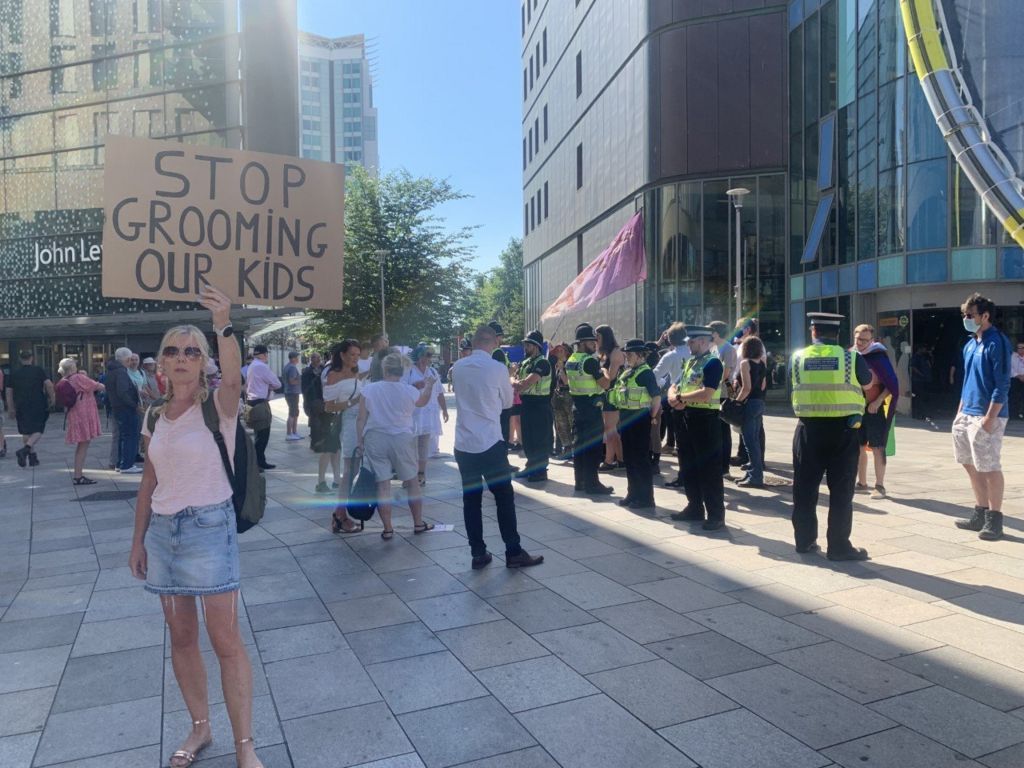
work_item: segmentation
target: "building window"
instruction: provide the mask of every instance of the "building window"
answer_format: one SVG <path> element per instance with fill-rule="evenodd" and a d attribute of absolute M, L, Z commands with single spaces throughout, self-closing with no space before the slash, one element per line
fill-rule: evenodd
<path fill-rule="evenodd" d="M 528 153 L 527 140 L 525 137 L 523 140 L 522 153 L 523 155 L 522 160 L 523 170 L 526 170 L 528 162 Z"/>
<path fill-rule="evenodd" d="M 530 230 L 532 231 L 535 227 L 535 198 L 531 195 L 529 204 L 530 210 Z"/>
<path fill-rule="evenodd" d="M 534 85 L 534 60 L 531 55 L 529 62 L 529 86 L 531 90 Z"/>
<path fill-rule="evenodd" d="M 537 221 L 539 226 L 542 219 L 542 214 L 541 189 L 538 189 L 536 194 L 537 216 Z"/>
<path fill-rule="evenodd" d="M 525 4 L 521 7 L 521 36 L 525 36 L 527 19 L 526 21 L 526 9 Z"/>
<path fill-rule="evenodd" d="M 526 15 L 528 24 L 531 20 L 532 16 L 531 8 L 531 4 L 530 0 L 526 0 Z"/>
<path fill-rule="evenodd" d="M 577 276 L 583 269 L 583 239 L 582 234 L 578 234 L 576 239 L 577 253 L 576 265 L 577 271 Z"/>
<path fill-rule="evenodd" d="M 106 43 L 98 45 L 92 45 L 92 55 L 94 59 L 92 66 L 93 89 L 98 91 L 116 87 L 117 81 L 117 66 L 118 60 L 113 57 L 116 47 L 116 43 Z"/>
<path fill-rule="evenodd" d="M 535 119 L 533 133 L 535 146 L 535 150 L 539 155 L 540 142 L 539 119 Z"/>
<path fill-rule="evenodd" d="M 524 67 L 523 74 L 523 97 L 524 103 L 527 99 L 528 95 L 528 74 L 526 69 Z"/>
<path fill-rule="evenodd" d="M 548 56 L 547 33 L 546 27 L 542 32 L 542 60 L 544 65 L 547 65 Z"/>
<path fill-rule="evenodd" d="M 534 152 L 533 147 L 534 146 L 532 128 L 528 132 L 528 140 L 527 138 L 529 162 L 530 161 L 532 162 Z"/>
<path fill-rule="evenodd" d="M 582 95 L 583 84 L 582 63 L 582 52 L 578 52 L 576 56 L 576 96 L 579 97 Z"/>
<path fill-rule="evenodd" d="M 524 236 L 529 233 L 529 206 L 524 204 Z"/>
<path fill-rule="evenodd" d="M 549 210 L 549 186 L 546 180 L 543 187 L 543 217 L 545 220 L 548 218 Z"/>
<path fill-rule="evenodd" d="M 543 108 L 543 139 L 545 143 L 548 141 L 548 107 L 546 103 Z"/>
<path fill-rule="evenodd" d="M 583 182 L 583 146 L 581 142 L 576 149 L 576 188 L 578 189 L 582 188 Z"/>
<path fill-rule="evenodd" d="M 361 100 L 361 94 L 357 92 L 353 93 L 343 93 L 343 103 L 359 103 Z"/>
<path fill-rule="evenodd" d="M 535 49 L 535 58 L 537 74 L 538 82 L 540 77 L 541 63 L 541 50 L 540 43 L 537 43 Z"/>

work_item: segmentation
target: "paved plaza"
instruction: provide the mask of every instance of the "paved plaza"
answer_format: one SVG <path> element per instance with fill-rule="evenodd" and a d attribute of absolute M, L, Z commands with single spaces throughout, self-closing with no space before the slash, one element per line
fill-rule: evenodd
<path fill-rule="evenodd" d="M 333 500 L 314 495 L 315 460 L 306 443 L 285 443 L 280 400 L 268 459 L 279 467 L 267 475 L 270 500 L 263 524 L 242 536 L 241 626 L 255 669 L 254 736 L 266 768 L 619 767 L 790 768 L 1021 768 L 1024 759 L 1024 430 L 1013 426 L 1005 443 L 1007 538 L 990 544 L 951 525 L 972 503 L 965 474 L 952 460 L 947 423 L 900 428 L 884 501 L 855 498 L 854 543 L 870 550 L 870 562 L 837 564 L 792 550 L 789 449 L 795 420 L 776 415 L 766 419 L 771 489 L 743 491 L 727 484 L 727 529 L 710 535 L 667 519 L 683 502 L 674 490 L 657 487 L 658 516 L 639 516 L 614 504 L 626 491 L 623 474 L 607 475 L 617 496 L 599 500 L 573 495 L 571 467 L 555 466 L 545 489 L 516 484 L 520 531 L 527 551 L 545 556 L 544 565 L 521 572 L 504 568 L 492 505 L 485 507 L 485 533 L 496 558 L 487 570 L 471 571 L 448 424 L 443 457 L 429 462 L 425 516 L 455 530 L 414 536 L 406 508 L 396 508 L 397 538 L 384 543 L 377 520 L 362 534 L 339 539 L 328 530 Z M 10 454 L 0 465 L 0 767 L 158 768 L 179 745 L 190 723 L 172 673 L 159 603 L 127 570 L 137 479 L 94 468 L 95 486 L 74 489 L 58 415 L 39 450 L 41 467 L 20 470 Z M 235 766 L 215 660 L 208 650 L 214 741 L 197 767 Z M 105 465 L 107 438 L 91 448 L 89 467 Z"/>

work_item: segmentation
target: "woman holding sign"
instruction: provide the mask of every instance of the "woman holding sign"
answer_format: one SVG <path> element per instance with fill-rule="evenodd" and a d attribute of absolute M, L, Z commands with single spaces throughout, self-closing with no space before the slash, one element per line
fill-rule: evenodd
<path fill-rule="evenodd" d="M 167 378 L 165 402 L 154 405 L 156 420 L 144 419 L 143 435 L 147 440 L 146 461 L 137 499 L 135 531 L 129 562 L 133 577 L 146 580 L 145 590 L 159 595 L 170 634 L 173 670 L 192 722 L 192 730 L 170 760 L 171 768 L 187 768 L 212 741 L 206 672 L 198 641 L 199 625 L 196 597 L 201 601 L 206 629 L 220 667 L 224 698 L 234 735 L 238 768 L 263 768 L 255 753 L 252 731 L 253 683 L 251 665 L 238 628 L 239 553 L 232 491 L 217 444 L 204 419 L 202 404 L 212 396 L 229 457 L 233 458 L 241 384 L 239 345 L 232 337 L 229 297 L 208 285 L 200 293 L 199 303 L 211 311 L 222 372 L 221 387 L 211 393 L 205 368 L 212 355 L 202 332 L 193 325 L 178 326 L 167 331 L 160 345 L 161 366 Z"/>

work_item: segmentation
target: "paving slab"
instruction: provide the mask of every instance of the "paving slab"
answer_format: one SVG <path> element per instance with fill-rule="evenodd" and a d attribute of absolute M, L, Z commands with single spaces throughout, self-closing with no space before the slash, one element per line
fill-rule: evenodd
<path fill-rule="evenodd" d="M 826 638 L 746 604 L 741 603 L 691 612 L 687 617 L 759 653 L 768 654 L 822 642 Z"/>
<path fill-rule="evenodd" d="M 721 677 L 708 681 L 711 686 L 751 711 L 814 749 L 819 749 L 892 727 L 896 723 L 861 705 L 855 703 L 815 682 L 779 665 L 773 665 Z"/>
<path fill-rule="evenodd" d="M 882 660 L 887 660 L 937 647 L 942 644 L 922 635 L 914 625 L 910 628 L 900 627 L 868 617 L 864 614 L 842 606 L 835 606 L 823 609 L 791 616 L 789 620 L 820 635 L 827 637 Z"/>
<path fill-rule="evenodd" d="M 527 749 L 510 752 L 497 756 L 462 764 L 459 768 L 558 768 L 558 764 L 540 747 L 532 747 Z"/>
<path fill-rule="evenodd" d="M 506 620 L 490 622 L 466 626 L 438 632 L 437 637 L 469 670 L 476 670 L 548 655 L 549 651 L 515 625 Z"/>
<path fill-rule="evenodd" d="M 528 731 L 493 698 L 488 697 L 443 706 L 399 716 L 399 722 L 428 768 L 442 768 L 530 747 L 536 743 Z"/>
<path fill-rule="evenodd" d="M 581 674 L 587 674 L 656 659 L 655 655 L 645 648 L 601 622 L 535 634 L 534 638 Z"/>
<path fill-rule="evenodd" d="M 434 565 L 405 571 L 390 572 L 383 575 L 382 579 L 402 600 L 409 601 L 466 591 L 467 587 L 463 583 L 452 576 L 440 566 Z"/>
<path fill-rule="evenodd" d="M 210 725 L 214 742 L 202 752 L 203 763 L 216 765 L 218 762 L 231 768 L 237 768 L 233 736 L 225 704 L 217 703 L 210 706 Z M 282 743 L 283 736 L 271 697 L 267 695 L 256 695 L 253 700 L 252 721 L 252 731 L 258 750 L 266 765 L 270 765 L 268 752 L 264 757 L 265 751 L 273 745 Z M 172 752 L 178 749 L 191 728 L 190 717 L 185 711 L 164 717 L 162 738 L 163 750 L 162 765 L 168 765 Z"/>
<path fill-rule="evenodd" d="M 715 632 L 708 631 L 647 644 L 647 648 L 699 680 L 703 680 L 771 664 L 770 659 Z"/>
<path fill-rule="evenodd" d="M 747 710 L 734 710 L 695 721 L 672 726 L 658 731 L 661 735 L 704 768 L 819 768 L 830 764 L 830 760 Z"/>
<path fill-rule="evenodd" d="M 367 665 L 435 652 L 444 650 L 444 646 L 432 632 L 421 622 L 416 621 L 352 633 L 346 636 L 349 645 L 356 654 L 362 664 Z"/>
<path fill-rule="evenodd" d="M 926 680 L 953 690 L 1002 711 L 1009 711 L 1024 706 L 1024 673 L 949 646 L 891 660 L 891 664 Z"/>
<path fill-rule="evenodd" d="M 887 663 L 835 642 L 828 642 L 773 654 L 772 658 L 787 667 L 859 703 L 867 703 L 930 686 L 928 680 L 899 668 L 900 658 Z"/>
<path fill-rule="evenodd" d="M 702 585 L 690 579 L 680 576 L 673 579 L 663 580 L 633 586 L 635 591 L 680 613 L 716 607 L 733 603 L 734 599 L 714 589 Z"/>
<path fill-rule="evenodd" d="M 314 623 L 263 631 L 254 634 L 263 664 L 301 656 L 328 653 L 347 649 L 349 645 L 335 623 L 331 622 Z"/>
<path fill-rule="evenodd" d="M 283 723 L 283 730 L 288 743 L 294 768 L 333 768 L 359 765 L 410 752 L 413 748 L 394 716 L 383 702 L 289 720 Z"/>
<path fill-rule="evenodd" d="M 72 658 L 117 652 L 163 644 L 165 631 L 165 622 L 163 616 L 159 614 L 148 615 L 100 622 L 82 624 L 71 654 Z"/>
<path fill-rule="evenodd" d="M 58 685 L 71 649 L 69 645 L 29 650 L 0 654 L 0 693 L 4 693 Z"/>
<path fill-rule="evenodd" d="M 161 695 L 163 683 L 163 644 L 147 647 L 75 658 L 67 662 L 53 705 L 53 712 L 57 713 Z"/>
<path fill-rule="evenodd" d="M 901 695 L 870 705 L 872 709 L 942 744 L 973 758 L 1024 742 L 1024 722 L 941 686 L 933 686 L 926 689 Z"/>
<path fill-rule="evenodd" d="M 68 762 L 53 764 L 51 768 L 135 768 L 157 766 L 161 763 L 159 745 L 150 746 L 134 749 Z"/>
<path fill-rule="evenodd" d="M 4 694 L 0 694 L 0 737 L 41 730 L 45 725 L 56 691 L 56 687 L 46 687 Z"/>
<path fill-rule="evenodd" d="M 979 763 L 905 727 L 898 727 L 846 742 L 822 752 L 844 768 L 953 768 L 979 768 Z"/>
<path fill-rule="evenodd" d="M 989 768 L 1020 768 L 1024 763 L 1024 744 L 1019 744 L 985 756 L 978 761 Z"/>
<path fill-rule="evenodd" d="M 590 572 L 579 573 L 539 579 L 545 586 L 585 610 L 589 610 L 643 600 L 642 595 L 598 573 Z"/>
<path fill-rule="evenodd" d="M 642 601 L 596 609 L 590 612 L 597 618 L 639 643 L 644 644 L 686 635 L 703 632 L 707 629 L 700 624 L 651 600 Z"/>
<path fill-rule="evenodd" d="M 520 721 L 554 759 L 565 768 L 621 768 L 628 765 L 649 768 L 692 768 L 696 765 L 661 737 L 650 730 L 620 706 L 604 695 L 595 696 L 531 710 L 517 715 Z"/>
<path fill-rule="evenodd" d="M 370 665 L 366 669 L 376 686 L 393 712 L 397 715 L 475 698 L 486 696 L 488 692 L 473 675 L 448 650 L 436 653 L 423 655 Z"/>
<path fill-rule="evenodd" d="M 488 599 L 489 604 L 526 632 L 531 634 L 589 623 L 595 621 L 592 615 L 574 605 L 564 598 L 546 589 L 502 595 Z"/>
<path fill-rule="evenodd" d="M 736 708 L 735 703 L 708 686 L 663 660 L 657 660 L 589 675 L 587 679 L 651 728 L 658 729 L 675 724 L 704 717 Z"/>
<path fill-rule="evenodd" d="M 35 756 L 35 766 L 43 766 L 161 743 L 161 700 L 159 696 L 50 715 Z"/>
<path fill-rule="evenodd" d="M 578 561 L 591 570 L 601 574 L 624 586 L 629 586 L 652 581 L 676 578 L 677 574 L 627 551 L 598 557 L 583 558 Z"/>
<path fill-rule="evenodd" d="M 28 733 L 19 735 L 0 737 L 0 764 L 7 768 L 30 768 L 35 751 L 40 737 L 40 733 Z"/>
<path fill-rule="evenodd" d="M 472 592 L 466 591 L 410 601 L 407 606 L 434 632 L 458 627 L 498 620 L 502 619 L 502 615 L 484 600 Z"/>
<path fill-rule="evenodd" d="M 342 632 L 347 633 L 418 620 L 416 616 L 396 595 L 388 594 L 351 600 L 328 604 L 328 609 Z"/>
<path fill-rule="evenodd" d="M 514 713 L 538 707 L 584 697 L 598 693 L 598 689 L 556 657 L 549 656 L 478 670 L 475 675 L 509 711 Z"/>
<path fill-rule="evenodd" d="M 270 663 L 265 666 L 267 679 L 281 719 L 286 720 L 348 707 L 371 703 L 380 700 L 380 694 L 352 651 L 344 650 L 332 653 L 306 656 Z"/>
<path fill-rule="evenodd" d="M 0 654 L 18 651 L 32 650 L 49 647 L 71 645 L 75 642 L 84 613 L 67 613 L 45 617 L 18 621 L 0 620 Z"/>

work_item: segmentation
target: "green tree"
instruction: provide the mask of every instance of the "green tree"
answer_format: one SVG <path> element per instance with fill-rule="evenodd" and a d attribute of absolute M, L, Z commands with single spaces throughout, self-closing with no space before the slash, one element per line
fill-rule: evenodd
<path fill-rule="evenodd" d="M 468 331 L 477 325 L 495 320 L 501 324 L 507 335 L 506 342 L 517 343 L 529 329 L 525 329 L 523 254 L 521 239 L 513 237 L 499 256 L 499 265 L 484 275 L 477 277 L 474 291 L 468 308 L 464 330 Z"/>
<path fill-rule="evenodd" d="M 344 338 L 367 339 L 381 330 L 381 292 L 378 250 L 389 251 L 384 267 L 384 287 L 387 331 L 393 343 L 412 345 L 422 340 L 446 340 L 452 338 L 465 317 L 473 273 L 467 266 L 471 227 L 449 229 L 435 211 L 441 204 L 466 197 L 444 180 L 416 178 L 403 169 L 375 179 L 358 166 L 348 181 L 345 203 L 345 265 L 343 309 L 339 311 L 311 310 L 309 314 L 313 321 L 304 335 L 311 342 L 325 345 Z"/>

